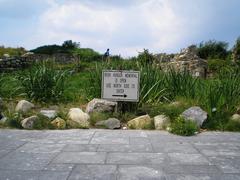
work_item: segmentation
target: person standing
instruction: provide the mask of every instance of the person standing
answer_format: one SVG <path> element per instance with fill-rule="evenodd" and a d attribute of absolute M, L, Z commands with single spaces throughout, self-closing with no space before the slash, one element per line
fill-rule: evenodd
<path fill-rule="evenodd" d="M 110 57 L 109 59 L 110 53 L 109 47 L 106 52 L 104 54 L 104 60 L 109 63 L 110 61 Z"/>

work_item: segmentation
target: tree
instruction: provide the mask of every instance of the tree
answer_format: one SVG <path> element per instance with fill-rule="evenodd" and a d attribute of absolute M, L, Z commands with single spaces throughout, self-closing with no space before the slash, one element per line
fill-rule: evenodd
<path fill-rule="evenodd" d="M 74 42 L 71 40 L 67 40 L 63 42 L 65 43 L 62 44 L 62 47 L 66 49 L 70 49 L 79 48 L 80 47 L 80 43 Z"/>
<path fill-rule="evenodd" d="M 227 57 L 229 52 L 228 51 L 228 43 L 221 41 L 220 41 L 211 40 L 204 43 L 203 42 L 199 44 L 198 51 L 198 55 L 200 58 L 207 59 L 224 59 L 224 61 Z"/>
<path fill-rule="evenodd" d="M 152 64 L 154 60 L 154 58 L 153 54 L 149 53 L 149 50 L 148 49 L 144 49 L 144 51 L 139 53 L 137 58 L 138 60 L 141 64 L 141 65 L 145 65 Z"/>
<path fill-rule="evenodd" d="M 240 63 L 240 37 L 237 38 L 239 39 L 237 39 L 232 51 L 232 58 L 234 62 Z"/>

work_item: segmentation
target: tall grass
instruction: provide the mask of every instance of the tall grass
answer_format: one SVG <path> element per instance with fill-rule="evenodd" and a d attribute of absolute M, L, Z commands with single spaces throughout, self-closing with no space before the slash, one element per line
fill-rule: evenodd
<path fill-rule="evenodd" d="M 0 73 L 0 97 L 7 98 L 11 98 L 20 94 L 21 92 L 20 93 L 20 88 L 18 88 L 19 83 L 17 83 L 19 82 L 15 79 L 13 74 L 4 73 Z"/>
<path fill-rule="evenodd" d="M 26 94 L 29 99 L 37 101 L 48 102 L 53 101 L 53 102 L 61 100 L 63 97 L 64 91 L 66 88 L 65 83 L 67 75 L 67 71 L 64 71 L 55 69 L 54 63 L 49 61 L 43 61 L 35 64 L 29 69 L 18 75 L 18 79 L 20 80 L 21 87 L 23 88 L 23 92 Z"/>
<path fill-rule="evenodd" d="M 230 115 L 232 115 L 236 109 L 236 106 L 240 104 L 240 71 L 236 69 L 228 69 L 220 72 L 218 76 L 213 79 L 206 80 L 193 77 L 187 72 L 179 72 L 169 68 L 168 72 L 164 72 L 155 65 L 154 64 L 142 65 L 136 61 L 128 62 L 118 61 L 118 63 L 114 62 L 110 63 L 101 63 L 96 65 L 95 70 L 90 72 L 91 76 L 89 81 L 88 92 L 88 97 L 100 97 L 101 89 L 101 73 L 103 69 L 114 69 L 137 70 L 141 71 L 140 86 L 140 99 L 137 105 L 140 108 L 146 105 L 150 105 L 155 106 L 165 102 L 174 101 L 179 98 L 191 100 L 208 112 L 209 118 L 205 125 L 207 128 L 224 130 L 229 119 Z"/>

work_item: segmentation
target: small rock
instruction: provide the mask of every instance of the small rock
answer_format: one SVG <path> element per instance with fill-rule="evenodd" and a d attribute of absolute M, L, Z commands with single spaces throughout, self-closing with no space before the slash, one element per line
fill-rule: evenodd
<path fill-rule="evenodd" d="M 87 113 L 98 112 L 113 112 L 115 109 L 117 105 L 117 102 L 107 101 L 109 100 L 97 99 L 96 98 L 94 99 L 88 103 L 86 110 Z"/>
<path fill-rule="evenodd" d="M 238 114 L 234 114 L 231 118 L 231 120 L 236 122 L 240 122 L 240 115 Z"/>
<path fill-rule="evenodd" d="M 159 116 L 155 116 L 154 119 L 154 125 L 156 130 L 162 130 L 166 129 L 167 126 L 170 122 L 169 116 L 168 118 L 166 115 L 157 115 Z"/>
<path fill-rule="evenodd" d="M 195 106 L 193 107 L 192 107 L 186 110 L 181 114 L 185 119 L 190 120 L 194 122 L 196 122 L 196 124 L 200 127 L 201 127 L 203 123 L 207 118 L 207 112 L 203 111 L 200 107 Z"/>
<path fill-rule="evenodd" d="M 127 130 L 127 127 L 123 126 L 125 127 L 122 127 L 123 130 Z"/>
<path fill-rule="evenodd" d="M 25 100 L 20 100 L 22 101 L 19 101 L 15 109 L 17 112 L 27 113 L 29 111 L 33 108 L 34 108 L 34 104 L 31 103 Z"/>
<path fill-rule="evenodd" d="M 41 114 L 46 117 L 50 119 L 52 119 L 56 117 L 57 116 L 57 112 L 54 110 L 41 110 L 40 113 Z"/>
<path fill-rule="evenodd" d="M 72 127 L 72 125 L 83 128 L 89 128 L 89 120 L 90 118 L 88 114 L 83 112 L 80 108 L 71 108 L 69 111 L 68 115 L 68 119 L 67 123 Z"/>
<path fill-rule="evenodd" d="M 38 119 L 38 117 L 36 116 L 32 116 L 30 117 L 25 119 L 21 121 L 21 124 L 23 128 L 28 129 L 32 129 L 34 125 L 34 124 Z"/>
<path fill-rule="evenodd" d="M 0 114 L 0 124 L 4 124 L 7 120 L 7 118 Z"/>
<path fill-rule="evenodd" d="M 65 129 L 66 128 L 66 124 L 65 120 L 62 119 L 58 117 L 52 121 L 51 124 L 57 129 Z"/>
<path fill-rule="evenodd" d="M 128 122 L 127 124 L 129 128 L 134 129 L 144 129 L 150 126 L 151 126 L 152 122 L 152 121 L 149 115 L 144 115 L 139 117 L 138 117 L 129 121 Z"/>
<path fill-rule="evenodd" d="M 109 118 L 109 119 L 102 121 L 97 122 L 95 125 L 98 126 L 104 126 L 109 129 L 116 129 L 120 128 L 120 121 L 118 119 L 114 118 Z"/>

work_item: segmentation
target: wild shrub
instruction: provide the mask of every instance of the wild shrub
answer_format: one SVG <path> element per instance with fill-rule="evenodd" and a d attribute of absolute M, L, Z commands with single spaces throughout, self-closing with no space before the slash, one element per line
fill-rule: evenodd
<path fill-rule="evenodd" d="M 61 100 L 63 97 L 64 91 L 66 87 L 65 84 L 67 76 L 67 72 L 66 71 L 58 70 L 54 68 L 54 63 L 49 61 L 42 61 L 44 62 L 39 62 L 34 65 L 32 65 L 34 66 L 23 73 L 19 73 L 18 78 L 25 94 L 26 94 L 29 99 L 44 102 L 55 102 Z"/>
<path fill-rule="evenodd" d="M 179 117 L 175 119 L 176 120 L 172 122 L 170 126 L 170 131 L 171 133 L 183 136 L 191 136 L 195 134 L 195 132 L 198 132 L 199 130 L 199 129 L 196 123 L 192 121 L 188 120 L 185 120 L 183 117 L 179 116 Z"/>

